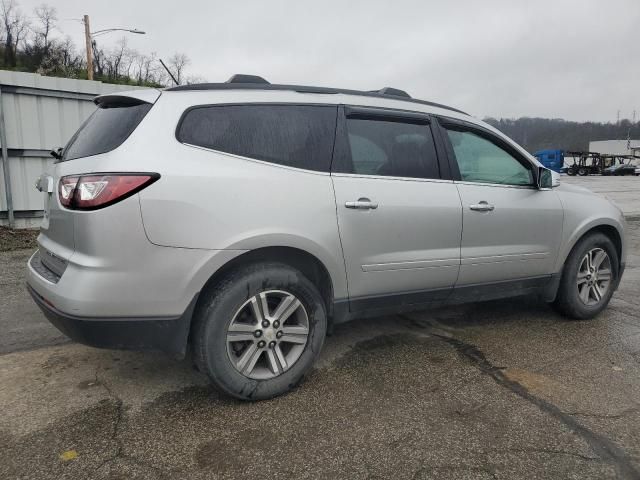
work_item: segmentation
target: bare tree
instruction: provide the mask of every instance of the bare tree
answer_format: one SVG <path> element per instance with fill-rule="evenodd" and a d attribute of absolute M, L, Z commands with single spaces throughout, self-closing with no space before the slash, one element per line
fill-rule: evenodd
<path fill-rule="evenodd" d="M 153 51 L 150 55 L 142 54 L 132 49 L 131 54 L 131 73 L 130 77 L 135 80 L 138 85 L 142 85 L 150 83 L 159 83 L 157 76 L 158 69 L 157 66 L 157 54 Z"/>
<path fill-rule="evenodd" d="M 132 55 L 131 62 L 132 70 L 133 68 L 132 78 L 135 78 L 136 82 L 140 85 L 142 84 L 142 77 L 143 67 L 145 56 L 144 54 L 141 54 L 136 51 Z"/>
<path fill-rule="evenodd" d="M 158 76 L 158 72 L 160 72 L 158 65 L 158 58 L 156 52 L 152 52 L 149 56 L 144 56 L 144 60 L 142 68 L 142 82 L 155 82 L 161 84 L 160 78 Z"/>
<path fill-rule="evenodd" d="M 2 23 L 2 32 L 3 36 L 2 39 L 5 44 L 8 42 L 13 42 L 12 29 L 12 18 L 14 13 L 15 5 L 14 0 L 2 0 L 0 3 L 0 16 Z M 11 39 L 7 38 L 7 37 L 11 36 Z"/>
<path fill-rule="evenodd" d="M 4 54 L 4 64 L 8 67 L 15 67 L 17 51 L 19 44 L 24 41 L 29 28 L 29 22 L 27 17 L 22 14 L 14 0 L 2 0 L 0 4 L 0 19 L 3 29 L 5 49 Z"/>
<path fill-rule="evenodd" d="M 79 54 L 76 49 L 71 37 L 67 36 L 64 41 L 54 45 L 56 51 L 59 57 L 62 68 L 66 72 L 85 68 L 84 56 Z"/>
<path fill-rule="evenodd" d="M 92 40 L 91 44 L 93 53 L 93 62 L 94 74 L 95 74 L 101 77 L 105 75 L 105 73 L 108 69 L 107 62 L 107 55 L 102 48 L 99 48 L 96 41 Z"/>
<path fill-rule="evenodd" d="M 20 43 L 25 41 L 26 36 L 30 29 L 30 23 L 28 18 L 23 14 L 19 10 L 15 12 L 13 26 L 14 24 L 14 59 L 17 54 Z"/>
<path fill-rule="evenodd" d="M 49 53 L 42 61 L 37 71 L 38 73 L 46 75 L 61 75 L 68 78 L 79 78 L 80 72 L 84 73 L 85 70 L 84 57 L 78 53 L 70 37 L 66 37 L 64 41 L 51 41 L 50 46 Z"/>
<path fill-rule="evenodd" d="M 84 56 L 78 51 L 69 38 L 63 39 L 56 36 L 58 28 L 58 13 L 55 7 L 44 3 L 34 9 L 30 26 L 29 18 L 22 14 L 18 6 L 18 0 L 0 0 L 0 45 L 4 58 L 0 58 L 0 65 L 4 68 L 14 68 L 18 66 L 23 70 L 42 74 L 78 78 L 85 78 L 86 66 Z M 144 54 L 129 48 L 126 39 L 122 38 L 113 47 L 105 48 L 92 41 L 94 74 L 103 81 L 121 83 L 135 82 L 141 85 L 167 85 L 173 83 L 166 70 L 161 67 L 156 53 Z M 176 53 L 167 60 L 168 68 L 180 83 L 191 83 L 201 81 L 200 77 L 187 74 L 187 67 L 191 62 L 185 53 Z"/>
<path fill-rule="evenodd" d="M 171 58 L 170 56 L 168 63 L 170 69 L 175 77 L 178 84 L 181 84 L 183 81 L 184 73 L 186 66 L 190 64 L 190 60 L 186 54 L 182 53 L 175 53 Z"/>
<path fill-rule="evenodd" d="M 48 52 L 50 45 L 50 37 L 51 33 L 56 27 L 56 23 L 58 19 L 56 9 L 46 4 L 42 4 L 34 9 L 34 13 L 37 19 L 37 27 L 34 28 L 34 32 L 36 37 L 36 41 L 41 41 L 45 54 Z"/>
<path fill-rule="evenodd" d="M 0 16 L 3 27 L 5 49 L 4 54 L 4 62 L 5 66 L 15 66 L 16 62 L 15 55 L 15 25 L 16 5 L 13 0 L 2 0 L 0 3 Z"/>

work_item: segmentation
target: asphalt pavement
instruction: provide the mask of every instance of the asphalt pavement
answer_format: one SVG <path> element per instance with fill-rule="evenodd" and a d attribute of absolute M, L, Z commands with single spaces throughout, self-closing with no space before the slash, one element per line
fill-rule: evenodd
<path fill-rule="evenodd" d="M 355 321 L 338 327 L 327 341 L 317 366 L 302 385 L 288 395 L 266 402 L 242 403 L 217 394 L 187 360 L 177 362 L 161 354 L 99 350 L 69 342 L 44 320 L 24 289 L 23 268 L 30 251 L 0 252 L 2 301 L 0 307 L 0 478 L 139 479 L 298 478 L 399 479 L 640 478 L 640 222 L 631 220 L 628 264 L 625 276 L 608 309 L 592 321 L 567 321 L 546 305 L 527 298 L 473 304 L 405 315 Z"/>

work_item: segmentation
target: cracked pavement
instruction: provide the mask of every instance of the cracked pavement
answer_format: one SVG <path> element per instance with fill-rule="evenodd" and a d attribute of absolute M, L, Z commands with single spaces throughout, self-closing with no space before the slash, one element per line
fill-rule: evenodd
<path fill-rule="evenodd" d="M 383 479 L 640 478 L 640 222 L 630 222 L 631 236 L 627 272 L 608 309 L 595 320 L 579 322 L 564 320 L 546 305 L 527 298 L 466 305 L 404 315 L 362 320 L 339 326 L 327 341 L 318 365 L 303 384 L 287 396 L 259 403 L 243 403 L 223 397 L 209 387 L 204 376 L 194 371 L 189 360 L 175 361 L 161 354 L 99 350 L 68 342 L 49 325 L 24 292 L 22 270 L 30 251 L 0 253 L 3 300 L 0 306 L 0 454 L 0 479 L 145 479 L 318 478 Z"/>

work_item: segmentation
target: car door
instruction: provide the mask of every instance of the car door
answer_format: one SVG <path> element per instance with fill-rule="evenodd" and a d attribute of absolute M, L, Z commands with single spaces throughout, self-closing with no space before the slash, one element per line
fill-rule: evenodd
<path fill-rule="evenodd" d="M 457 277 L 460 263 L 461 205 L 456 186 L 450 178 L 447 162 L 438 162 L 438 152 L 445 155 L 441 137 L 432 133 L 429 116 L 423 114 L 374 108 L 345 107 L 340 111 L 332 172 L 332 180 L 335 194 L 338 224 L 345 262 L 351 311 L 358 311 L 437 302 L 447 297 Z"/>
<path fill-rule="evenodd" d="M 562 236 L 563 211 L 559 196 L 551 189 L 538 189 L 535 184 L 538 166 L 528 159 L 513 145 L 490 130 L 464 122 L 440 119 L 439 123 L 443 126 L 443 135 L 463 207 L 463 229 L 461 245 L 461 265 L 456 287 L 526 279 L 542 278 L 554 273 L 554 267 Z"/>

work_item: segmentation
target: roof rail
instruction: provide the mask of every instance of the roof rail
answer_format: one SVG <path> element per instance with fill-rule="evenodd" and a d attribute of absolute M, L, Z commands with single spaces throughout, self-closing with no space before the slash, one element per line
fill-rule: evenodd
<path fill-rule="evenodd" d="M 340 94 L 384 98 L 436 107 L 468 115 L 467 113 L 452 107 L 433 102 L 413 98 L 405 91 L 389 87 L 373 91 L 365 91 L 335 88 L 294 85 L 271 84 L 262 77 L 252 75 L 236 74 L 231 77 L 226 83 L 207 83 L 180 85 L 164 89 L 167 91 L 192 91 L 215 90 L 257 90 L 290 91 L 302 93 L 325 94 Z"/>
<path fill-rule="evenodd" d="M 376 92 L 382 95 L 389 95 L 407 98 L 412 98 L 406 91 L 398 89 L 391 87 L 385 87 L 381 89 Z"/>
<path fill-rule="evenodd" d="M 235 74 L 224 83 L 230 84 L 228 83 L 243 83 L 264 84 L 271 84 L 267 80 L 262 77 L 254 75 L 242 74 Z"/>

